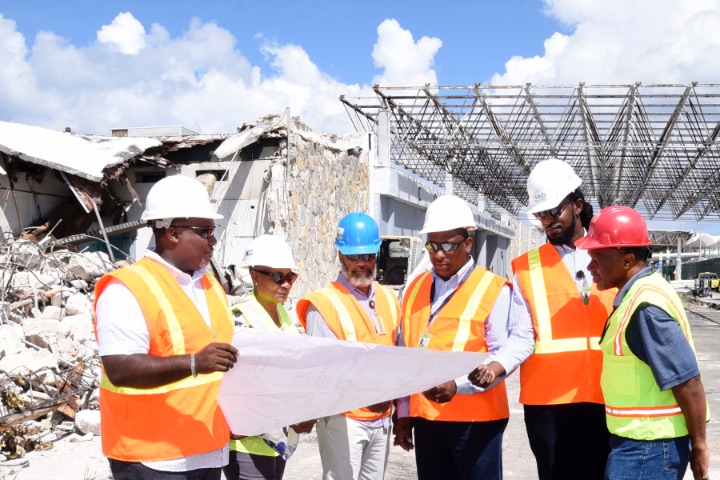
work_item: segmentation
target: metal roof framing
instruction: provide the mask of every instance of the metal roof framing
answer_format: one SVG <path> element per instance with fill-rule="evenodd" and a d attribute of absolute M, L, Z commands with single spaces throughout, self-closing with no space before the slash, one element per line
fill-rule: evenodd
<path fill-rule="evenodd" d="M 390 121 L 391 157 L 393 162 L 434 183 L 444 185 L 446 173 L 452 174 L 454 192 L 475 204 L 482 194 L 492 210 L 493 204 L 516 215 L 527 202 L 526 179 L 532 168 L 539 161 L 554 156 L 571 164 L 584 181 L 582 188 L 586 198 L 599 207 L 620 204 L 636 208 L 652 220 L 720 220 L 720 84 L 693 84 L 658 84 L 541 86 L 529 84 L 518 86 L 466 86 L 374 87 L 375 97 L 340 97 L 356 130 L 376 131 L 379 112 L 386 112 Z"/>

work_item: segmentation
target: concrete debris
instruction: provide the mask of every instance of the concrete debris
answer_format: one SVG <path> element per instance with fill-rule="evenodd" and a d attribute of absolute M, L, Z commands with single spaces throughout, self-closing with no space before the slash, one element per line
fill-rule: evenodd
<path fill-rule="evenodd" d="M 83 410 L 78 412 L 75 418 L 75 426 L 77 430 L 86 435 L 89 433 L 96 436 L 100 435 L 100 414 L 99 410 Z"/>
<path fill-rule="evenodd" d="M 100 434 L 99 403 L 100 362 L 92 321 L 93 290 L 96 282 L 102 275 L 125 264 L 125 262 L 112 263 L 106 254 L 99 252 L 48 251 L 47 245 L 20 240 L 0 244 L 0 366 L 0 462 L 22 458 L 27 451 L 52 448 L 54 440 L 70 436 L 81 442 Z"/>

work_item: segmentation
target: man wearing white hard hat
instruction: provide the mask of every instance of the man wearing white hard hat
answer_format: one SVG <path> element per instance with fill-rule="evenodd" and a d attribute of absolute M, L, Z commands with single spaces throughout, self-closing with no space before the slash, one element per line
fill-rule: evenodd
<path fill-rule="evenodd" d="M 429 206 L 421 234 L 427 234 L 426 246 L 433 269 L 422 274 L 408 286 L 403 297 L 401 332 L 398 343 L 407 347 L 451 351 L 471 351 L 489 354 L 485 362 L 467 376 L 452 380 L 405 399 L 398 400 L 398 418 L 395 428 L 395 443 L 407 450 L 414 448 L 419 479 L 498 480 L 502 478 L 502 437 L 509 419 L 509 409 L 504 379 L 532 352 L 533 330 L 528 318 L 523 326 L 510 317 L 511 288 L 506 280 L 476 265 L 471 254 L 473 241 L 468 232 L 477 229 L 471 209 L 460 197 L 445 194 Z"/>
<path fill-rule="evenodd" d="M 605 424 L 604 402 L 600 384 L 602 358 L 598 341 L 610 312 L 615 291 L 598 291 L 587 268 L 590 258 L 586 251 L 576 249 L 575 241 L 582 237 L 592 217 L 592 206 L 586 202 L 580 189 L 581 181 L 569 164 L 554 158 L 537 163 L 527 179 L 529 203 L 527 210 L 542 225 L 549 243 L 513 259 L 513 301 L 524 314 L 532 318 L 536 341 L 533 355 L 520 366 L 520 401 L 524 406 L 526 428 L 531 448 L 535 456 L 540 480 L 602 479 L 609 448 L 609 434 Z"/>
<path fill-rule="evenodd" d="M 103 370 L 100 392 L 100 405 L 103 453 L 108 457 L 114 480 L 170 478 L 220 480 L 222 467 L 228 463 L 229 428 L 216 399 L 223 373 L 234 366 L 239 352 L 231 345 L 233 326 L 225 293 L 218 281 L 207 270 L 216 242 L 214 220 L 223 218 L 211 208 L 207 189 L 195 179 L 183 176 L 171 176 L 160 180 L 149 191 L 142 217 L 153 230 L 156 248 L 147 251 L 144 258 L 129 266 L 109 273 L 99 280 L 95 289 L 95 327 Z"/>
<path fill-rule="evenodd" d="M 392 291 L 374 281 L 375 276 L 376 256 L 382 244 L 378 226 L 373 218 L 363 212 L 354 212 L 343 217 L 338 224 L 335 242 L 338 252 L 341 270 L 336 280 L 326 287 L 310 293 L 298 301 L 296 310 L 300 321 L 309 335 L 348 341 L 395 346 L 400 315 L 398 299 Z M 389 437 L 391 428 L 392 400 L 319 419 L 316 426 L 324 480 L 383 480 L 390 448 Z"/>
<path fill-rule="evenodd" d="M 254 289 L 230 307 L 238 328 L 251 328 L 269 331 L 279 331 L 296 335 L 300 334 L 284 306 L 299 272 L 290 247 L 280 236 L 265 234 L 254 238 L 245 250 L 242 266 L 249 269 Z M 300 433 L 310 433 L 316 420 L 311 420 L 257 436 L 245 436 L 240 432 L 234 432 L 230 444 L 230 462 L 223 470 L 226 480 L 246 480 L 259 479 L 282 480 L 287 461 L 297 447 Z"/>

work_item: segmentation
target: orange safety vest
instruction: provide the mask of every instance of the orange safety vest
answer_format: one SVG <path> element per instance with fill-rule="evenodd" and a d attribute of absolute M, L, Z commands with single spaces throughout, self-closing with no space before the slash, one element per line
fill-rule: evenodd
<path fill-rule="evenodd" d="M 336 281 L 326 287 L 314 292 L 309 293 L 298 301 L 296 310 L 300 323 L 306 328 L 307 309 L 312 305 L 316 308 L 333 333 L 341 340 L 386 345 L 395 345 L 400 314 L 398 299 L 393 292 L 377 283 L 374 283 L 377 318 L 371 319 L 351 292 L 341 283 Z M 384 413 L 375 413 L 365 408 L 356 409 L 341 414 L 352 419 L 362 421 L 372 421 L 389 416 L 392 412 L 392 405 Z"/>
<path fill-rule="evenodd" d="M 100 389 L 100 404 L 103 453 L 109 458 L 133 462 L 145 462 L 176 459 L 208 452 L 224 447 L 228 442 L 230 430 L 216 399 L 223 372 L 191 376 L 188 364 L 188 378 L 154 388 L 119 387 L 112 384 L 103 370 Z M 227 299 L 221 285 L 208 273 L 202 279 L 211 320 L 212 330 L 207 325 L 191 300 L 168 270 L 158 262 L 144 258 L 132 265 L 109 273 L 98 281 L 95 290 L 96 302 L 113 278 L 122 282 L 133 294 L 141 307 L 150 335 L 149 355 L 163 357 L 195 353 L 214 341 L 228 343 L 232 342 L 233 326 L 228 311 Z"/>
<path fill-rule="evenodd" d="M 431 290 L 433 279 L 430 272 L 426 272 L 415 279 L 409 286 L 403 301 L 403 333 L 406 346 L 413 348 L 418 346 L 422 334 L 426 333 L 430 334 L 429 349 L 445 351 L 459 351 L 488 352 L 488 347 L 485 337 L 485 322 L 503 286 L 509 285 L 506 280 L 480 267 L 476 266 L 469 276 L 440 310 L 428 328 L 431 309 Z M 410 416 L 424 418 L 429 420 L 467 422 L 491 421 L 510 417 L 505 382 L 501 381 L 494 387 L 486 391 L 468 395 L 455 395 L 451 401 L 443 404 L 430 401 L 421 394 L 412 394 L 410 402 Z"/>
<path fill-rule="evenodd" d="M 536 340 L 533 354 L 520 367 L 520 403 L 528 405 L 548 405 L 587 402 L 604 404 L 600 381 L 602 362 L 599 340 L 607 319 L 612 311 L 612 304 L 618 289 L 599 291 L 593 281 L 588 304 L 584 305 L 574 279 L 554 246 L 549 243 L 512 260 L 512 269 L 517 276 L 521 291 L 530 309 Z"/>

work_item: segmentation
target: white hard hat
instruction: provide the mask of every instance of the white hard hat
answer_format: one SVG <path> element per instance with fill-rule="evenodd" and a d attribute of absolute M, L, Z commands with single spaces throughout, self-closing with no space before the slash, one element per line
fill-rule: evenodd
<path fill-rule="evenodd" d="M 264 266 L 275 269 L 288 268 L 297 274 L 299 270 L 294 260 L 290 246 L 279 236 L 267 234 L 263 234 L 252 240 L 247 246 L 243 260 L 242 266 L 247 268 L 258 266 Z"/>
<path fill-rule="evenodd" d="M 460 228 L 464 228 L 469 231 L 477 229 L 472 211 L 467 203 L 462 199 L 454 195 L 444 195 L 433 201 L 429 206 L 426 212 L 425 221 L 422 229 L 419 233 L 443 232 Z"/>
<path fill-rule="evenodd" d="M 179 218 L 193 218 L 222 219 L 222 215 L 216 213 L 211 206 L 207 189 L 200 182 L 193 178 L 180 175 L 176 175 L 163 178 L 154 185 L 149 191 L 146 199 L 145 208 L 141 218 L 146 221 Z"/>
<path fill-rule="evenodd" d="M 551 209 L 559 205 L 566 196 L 578 188 L 582 182 L 569 164 L 556 158 L 550 158 L 538 163 L 533 169 L 528 177 L 527 185 L 529 204 L 526 211 L 530 214 Z"/>

